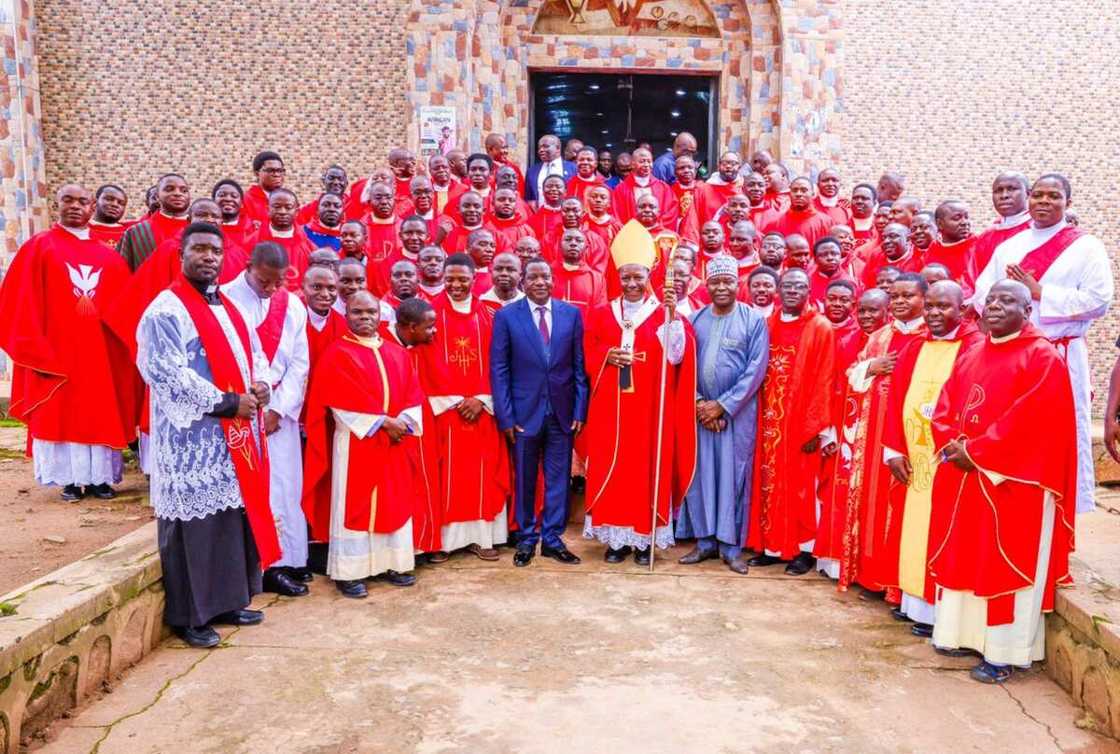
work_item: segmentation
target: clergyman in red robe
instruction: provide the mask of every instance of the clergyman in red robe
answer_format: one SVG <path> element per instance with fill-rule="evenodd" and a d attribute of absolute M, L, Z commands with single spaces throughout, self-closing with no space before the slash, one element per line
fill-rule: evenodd
<path fill-rule="evenodd" d="M 303 276 L 307 268 L 310 254 L 314 250 L 314 246 L 300 227 L 295 224 L 295 216 L 298 209 L 298 201 L 295 193 L 285 188 L 279 188 L 271 192 L 268 200 L 269 214 L 267 220 L 250 240 L 249 252 L 255 244 L 265 241 L 272 241 L 283 247 L 288 254 L 289 266 L 285 274 L 285 286 L 290 291 L 298 293 Z"/>

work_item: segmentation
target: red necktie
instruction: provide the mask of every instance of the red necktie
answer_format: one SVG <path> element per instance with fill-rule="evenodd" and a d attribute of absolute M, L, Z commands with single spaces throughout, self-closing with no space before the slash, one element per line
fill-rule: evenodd
<path fill-rule="evenodd" d="M 542 306 L 538 306 L 537 308 L 539 316 L 539 329 L 543 342 L 546 347 L 550 345 L 550 333 L 545 315 L 546 313 L 546 307 Z"/>

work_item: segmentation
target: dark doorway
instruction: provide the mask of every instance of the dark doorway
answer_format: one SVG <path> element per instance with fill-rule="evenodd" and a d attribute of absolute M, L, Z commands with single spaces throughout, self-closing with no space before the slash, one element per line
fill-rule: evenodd
<path fill-rule="evenodd" d="M 615 154 L 634 149 L 642 142 L 650 142 L 655 158 L 671 147 L 674 138 L 681 131 L 691 132 L 698 141 L 697 161 L 711 167 L 716 162 L 714 130 L 718 120 L 718 77 L 642 74 L 574 73 L 534 72 L 530 78 L 533 120 L 531 127 L 530 162 L 535 161 L 536 143 L 540 136 L 552 132 L 564 141 L 573 137 Z"/>

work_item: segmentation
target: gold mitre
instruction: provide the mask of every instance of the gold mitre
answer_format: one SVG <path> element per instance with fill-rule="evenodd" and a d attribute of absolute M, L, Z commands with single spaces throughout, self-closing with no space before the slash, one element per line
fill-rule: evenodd
<path fill-rule="evenodd" d="M 627 264 L 636 264 L 644 267 L 648 270 L 652 270 L 658 257 L 653 238 L 649 231 L 635 219 L 631 219 L 623 226 L 614 239 L 611 245 L 610 252 L 616 268 L 620 269 Z"/>

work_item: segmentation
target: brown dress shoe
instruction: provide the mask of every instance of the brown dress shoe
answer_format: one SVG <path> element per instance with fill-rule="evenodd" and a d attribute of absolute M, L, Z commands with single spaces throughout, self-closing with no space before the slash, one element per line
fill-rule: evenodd
<path fill-rule="evenodd" d="M 466 549 L 479 558 L 485 561 L 496 561 L 500 560 L 500 556 L 498 552 L 495 548 L 483 548 L 476 544 L 473 544 Z"/>
<path fill-rule="evenodd" d="M 718 550 L 714 550 L 702 551 L 699 546 L 695 546 L 692 550 L 678 560 L 680 564 L 690 565 L 700 563 L 706 560 L 718 558 L 719 556 Z"/>

